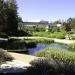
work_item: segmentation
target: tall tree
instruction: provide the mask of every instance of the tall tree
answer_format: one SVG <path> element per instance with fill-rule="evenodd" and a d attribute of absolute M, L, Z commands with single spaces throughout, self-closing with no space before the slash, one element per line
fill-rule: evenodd
<path fill-rule="evenodd" d="M 4 31 L 6 28 L 6 16 L 7 18 L 6 13 L 6 4 L 4 0 L 0 0 L 0 31 Z"/>
<path fill-rule="evenodd" d="M 63 25 L 64 30 L 67 32 L 71 31 L 71 25 L 70 27 L 69 23 L 64 22 Z"/>
<path fill-rule="evenodd" d="M 17 8 L 16 1 L 14 0 L 7 0 L 7 14 L 6 12 L 7 16 L 7 21 L 8 31 L 12 31 L 10 32 L 16 31 L 18 26 L 17 13 Z"/>
<path fill-rule="evenodd" d="M 72 18 L 71 23 L 71 28 L 74 29 L 75 29 L 75 18 Z"/>

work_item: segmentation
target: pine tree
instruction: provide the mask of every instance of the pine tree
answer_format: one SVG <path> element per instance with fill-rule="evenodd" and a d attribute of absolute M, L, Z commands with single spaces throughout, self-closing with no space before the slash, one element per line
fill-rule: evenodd
<path fill-rule="evenodd" d="M 6 12 L 6 5 L 4 0 L 0 0 L 0 31 L 5 31 L 7 27 L 6 24 L 6 17 L 7 19 Z"/>
<path fill-rule="evenodd" d="M 13 32 L 17 31 L 18 24 L 17 17 L 17 8 L 16 1 L 14 0 L 0 0 L 0 31 L 3 32 L 1 31 L 8 32 Z"/>
<path fill-rule="evenodd" d="M 13 32 L 15 32 L 16 31 L 18 26 L 17 15 L 17 8 L 16 1 L 14 0 L 7 0 L 7 19 L 8 31 Z"/>

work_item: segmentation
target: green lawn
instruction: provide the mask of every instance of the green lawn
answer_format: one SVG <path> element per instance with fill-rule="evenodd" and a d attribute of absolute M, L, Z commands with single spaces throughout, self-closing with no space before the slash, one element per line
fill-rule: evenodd
<path fill-rule="evenodd" d="M 44 37 L 55 38 L 64 39 L 66 34 L 65 32 L 53 32 L 55 33 L 47 32 L 33 32 L 33 36 L 37 36 Z"/>

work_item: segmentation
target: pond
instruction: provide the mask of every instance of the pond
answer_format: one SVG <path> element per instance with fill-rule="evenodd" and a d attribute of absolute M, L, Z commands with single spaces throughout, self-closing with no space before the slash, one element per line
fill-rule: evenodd
<path fill-rule="evenodd" d="M 68 46 L 67 45 L 54 43 L 49 45 L 47 44 L 41 44 L 39 43 L 35 46 L 37 47 L 29 48 L 28 47 L 28 51 L 30 55 L 32 55 L 36 52 L 41 50 L 45 48 L 57 48 L 68 49 Z"/>
<path fill-rule="evenodd" d="M 67 45 L 63 44 L 54 43 L 50 44 L 38 43 L 32 43 L 34 42 L 26 44 L 25 42 L 10 42 L 12 41 L 9 42 L 5 41 L 7 42 L 3 41 L 0 41 L 0 48 L 2 48 L 6 50 L 15 52 L 26 53 L 32 55 L 36 54 L 34 53 L 41 50 L 45 48 L 57 48 L 68 49 L 69 47 Z"/>

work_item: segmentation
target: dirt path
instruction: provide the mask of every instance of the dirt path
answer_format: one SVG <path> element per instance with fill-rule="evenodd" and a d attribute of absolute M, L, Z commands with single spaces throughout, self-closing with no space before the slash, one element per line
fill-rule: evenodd
<path fill-rule="evenodd" d="M 13 57 L 14 57 L 14 59 L 25 62 L 25 63 L 29 63 L 35 59 L 37 59 L 39 58 L 34 56 L 23 54 L 11 52 L 8 53 Z"/>

